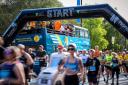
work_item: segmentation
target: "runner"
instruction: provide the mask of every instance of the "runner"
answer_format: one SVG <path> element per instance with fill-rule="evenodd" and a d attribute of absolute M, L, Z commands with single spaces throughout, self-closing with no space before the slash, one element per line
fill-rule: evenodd
<path fill-rule="evenodd" d="M 87 60 L 89 56 L 86 52 L 87 52 L 85 48 L 83 51 L 82 49 L 82 52 L 79 56 L 82 60 L 83 65 L 85 66 Z"/>
<path fill-rule="evenodd" d="M 66 53 L 62 51 L 64 51 L 64 47 L 61 45 L 59 45 L 57 46 L 58 52 L 55 52 L 51 54 L 50 58 L 50 65 L 53 65 L 53 66 L 59 64 L 59 62 L 60 64 L 65 56 L 66 58 Z M 53 59 L 57 59 L 57 61 L 55 62 L 51 62 Z M 51 63 L 52 63 L 53 64 L 51 64 Z M 57 64 L 56 64 L 56 63 L 57 63 Z"/>
<path fill-rule="evenodd" d="M 112 53 L 113 55 L 111 66 L 112 68 L 112 85 L 114 85 L 114 76 L 116 72 L 117 84 L 117 85 L 120 83 L 118 82 L 119 80 L 120 69 L 119 68 L 119 62 L 117 56 L 117 54 L 116 53 Z"/>
<path fill-rule="evenodd" d="M 7 47 L 4 52 L 5 59 L 6 61 L 2 64 L 0 66 L 0 75 L 1 73 L 0 78 L 0 85 L 26 85 L 25 82 L 25 78 L 23 65 L 17 60 L 17 55 L 18 57 L 17 53 L 18 51 L 17 50 L 18 48 L 14 46 L 9 46 L 11 47 Z"/>
<path fill-rule="evenodd" d="M 94 54 L 97 59 L 100 55 L 99 46 L 97 44 L 95 47 L 95 53 Z"/>
<path fill-rule="evenodd" d="M 109 76 L 111 79 L 112 73 L 111 62 L 113 57 L 111 49 L 110 51 L 107 51 L 106 54 L 106 60 L 105 65 L 107 78 L 106 83 L 108 83 Z"/>
<path fill-rule="evenodd" d="M 34 61 L 36 56 L 36 55 L 35 51 L 34 53 L 32 48 L 30 48 L 29 47 L 28 52 L 31 56 Z"/>
<path fill-rule="evenodd" d="M 55 67 L 59 64 L 61 63 L 65 56 L 66 58 L 67 54 L 68 53 L 64 52 L 64 47 L 62 45 L 58 45 L 57 48 L 58 52 L 55 52 L 51 54 L 50 59 L 50 65 L 49 63 L 50 67 Z M 55 83 L 56 83 L 55 80 L 56 82 L 59 74 L 58 72 L 57 72 L 54 77 L 52 81 Z M 55 61 L 57 62 L 52 62 Z"/>
<path fill-rule="evenodd" d="M 87 70 L 87 74 L 89 85 L 97 85 L 98 83 L 97 78 L 99 74 L 100 61 L 95 57 L 95 50 L 93 49 L 92 48 L 89 52 L 90 57 L 88 59 L 86 63 Z"/>
<path fill-rule="evenodd" d="M 25 76 L 28 81 L 30 80 L 29 73 L 32 73 L 33 71 L 33 64 L 34 62 L 31 56 L 29 56 L 31 55 L 26 52 L 25 51 L 25 46 L 23 44 L 19 44 L 18 47 L 20 50 L 21 56 L 19 58 L 20 62 L 23 64 L 25 72 Z"/>
<path fill-rule="evenodd" d="M 105 58 L 106 60 L 105 52 L 102 52 L 101 50 L 100 55 L 98 58 L 100 62 L 101 66 L 100 64 L 100 71 L 104 79 L 105 82 L 105 74 L 104 76 L 105 68 Z"/>
<path fill-rule="evenodd" d="M 126 64 L 127 60 L 127 59 L 125 51 L 123 51 L 122 54 L 122 64 L 123 72 L 126 73 L 127 73 L 127 64 L 126 66 L 127 62 Z"/>
<path fill-rule="evenodd" d="M 79 59 L 76 55 L 75 57 L 76 46 L 72 44 L 71 43 L 68 47 L 68 52 L 71 54 L 69 56 L 63 59 L 61 63 L 59 63 L 58 70 L 60 72 L 64 71 L 65 73 L 64 81 L 64 85 L 79 85 L 79 79 L 77 74 L 80 72 L 82 74 L 80 76 L 82 77 L 80 77 L 82 80 L 84 72 L 83 69 L 83 65 L 81 59 Z"/>

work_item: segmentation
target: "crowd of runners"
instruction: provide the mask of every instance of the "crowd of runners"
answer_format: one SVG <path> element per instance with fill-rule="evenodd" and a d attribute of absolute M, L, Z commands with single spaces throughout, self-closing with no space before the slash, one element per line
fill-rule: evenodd
<path fill-rule="evenodd" d="M 25 45 L 21 44 L 14 46 L 3 47 L 4 42 L 1 36 L 0 39 L 0 85 L 28 85 L 28 83 L 31 79 L 32 74 L 33 75 L 36 77 L 38 76 L 41 71 L 41 69 L 50 65 L 52 65 L 51 63 L 52 59 L 57 58 L 59 58 L 59 61 L 55 61 L 58 63 L 58 72 L 64 72 L 65 76 L 64 77 L 64 85 L 79 85 L 81 81 L 83 85 L 86 81 L 87 83 L 88 81 L 89 85 L 98 85 L 99 81 L 99 78 L 102 76 L 104 79 L 105 83 L 108 83 L 109 80 L 112 79 L 112 85 L 114 85 L 114 75 L 116 75 L 116 79 L 117 85 L 119 84 L 119 74 L 122 73 L 128 73 L 128 51 L 126 50 L 125 50 L 118 52 L 114 52 L 110 50 L 101 51 L 99 50 L 99 46 L 95 46 L 95 48 L 93 49 L 88 50 L 84 49 L 80 51 L 77 50 L 77 46 L 74 44 L 69 44 L 67 48 L 65 48 L 61 45 L 59 45 L 57 46 L 58 52 L 52 53 L 49 56 L 45 50 L 43 45 L 39 45 L 37 50 L 32 49 L 34 48 L 28 48 L 26 51 Z"/>

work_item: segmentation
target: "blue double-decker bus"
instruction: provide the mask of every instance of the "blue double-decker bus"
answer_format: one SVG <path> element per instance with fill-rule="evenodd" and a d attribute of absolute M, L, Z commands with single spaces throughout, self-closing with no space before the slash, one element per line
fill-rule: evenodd
<path fill-rule="evenodd" d="M 48 54 L 50 54 L 58 49 L 56 49 L 56 48 L 58 44 L 65 46 L 63 47 L 67 47 L 67 45 L 71 43 L 75 43 L 77 47 L 78 52 L 79 51 L 85 49 L 87 50 L 90 49 L 90 38 L 88 30 L 85 28 L 84 28 L 77 26 L 73 25 L 73 29 L 74 29 L 72 33 L 68 33 L 68 35 L 66 32 L 62 32 L 56 31 L 52 29 L 46 28 L 36 28 L 29 30 L 23 30 L 18 34 L 16 36 L 15 40 L 15 44 L 24 44 L 26 46 L 34 46 L 43 45 Z"/>

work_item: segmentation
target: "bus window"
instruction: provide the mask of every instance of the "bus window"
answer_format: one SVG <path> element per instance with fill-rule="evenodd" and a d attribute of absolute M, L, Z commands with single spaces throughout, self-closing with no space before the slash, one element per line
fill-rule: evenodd
<path fill-rule="evenodd" d="M 76 37 L 80 37 L 80 30 L 78 29 L 76 29 L 75 32 Z"/>
<path fill-rule="evenodd" d="M 90 36 L 87 35 L 89 35 L 88 32 L 89 31 L 84 31 L 84 35 L 86 39 L 87 38 Z"/>
<path fill-rule="evenodd" d="M 83 38 L 84 38 L 84 30 L 80 30 L 80 37 Z"/>

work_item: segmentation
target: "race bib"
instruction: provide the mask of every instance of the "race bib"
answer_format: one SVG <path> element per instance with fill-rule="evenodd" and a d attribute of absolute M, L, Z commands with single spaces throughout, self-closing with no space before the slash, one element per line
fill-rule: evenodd
<path fill-rule="evenodd" d="M 87 60 L 86 59 L 82 59 L 82 63 L 86 63 Z"/>
<path fill-rule="evenodd" d="M 35 60 L 34 65 L 40 65 L 40 61 L 36 61 Z"/>
<path fill-rule="evenodd" d="M 75 68 L 78 67 L 74 64 L 68 64 L 67 67 L 73 71 L 74 71 L 78 70 Z"/>
<path fill-rule="evenodd" d="M 113 63 L 112 66 L 115 67 L 119 65 L 117 63 Z"/>
<path fill-rule="evenodd" d="M 94 66 L 90 66 L 89 69 L 89 71 L 96 71 L 96 67 Z"/>

